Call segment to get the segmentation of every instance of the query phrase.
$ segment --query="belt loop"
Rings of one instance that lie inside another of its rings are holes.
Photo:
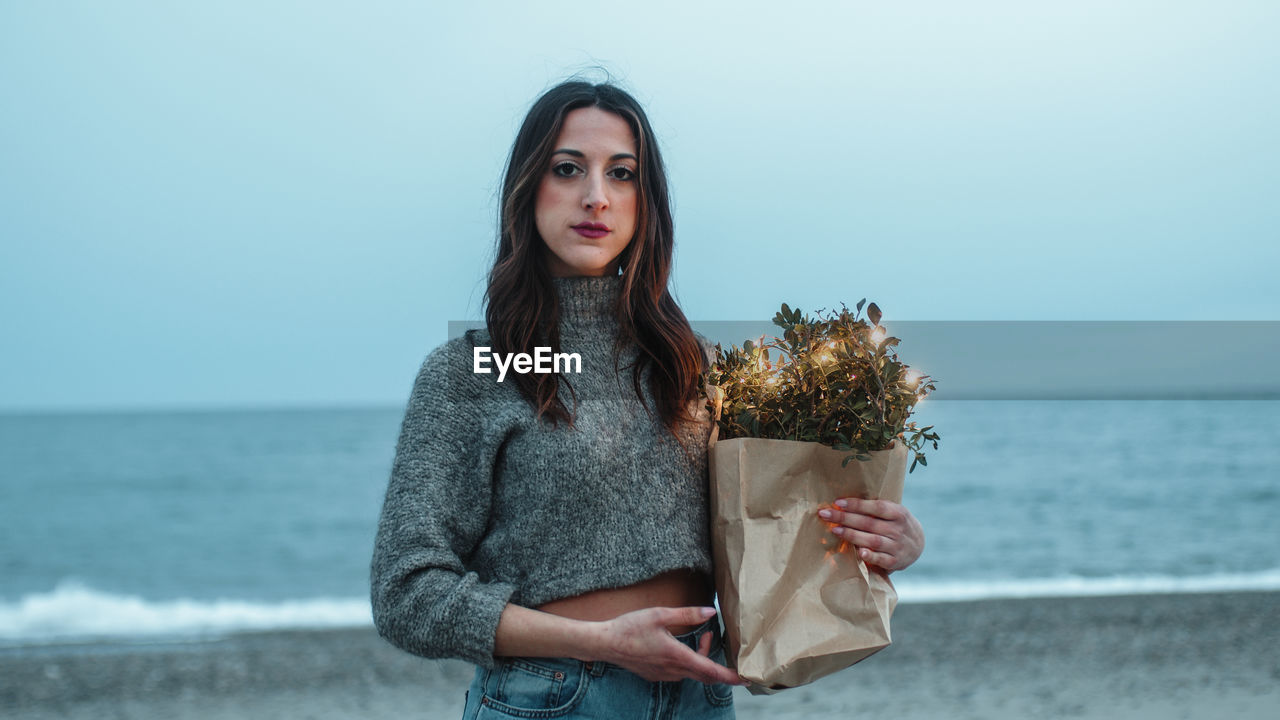
[[[603,661],[596,660],[586,663],[588,673],[593,677],[598,678],[604,674],[606,668],[606,664]]]

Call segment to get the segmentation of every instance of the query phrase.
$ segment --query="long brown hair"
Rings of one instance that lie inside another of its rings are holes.
[[[673,436],[681,422],[693,420],[689,408],[700,396],[705,357],[689,323],[667,289],[674,244],[672,215],[664,165],[646,114],[635,98],[612,84],[568,81],[551,88],[534,102],[517,135],[509,157],[502,188],[497,254],[486,287],[486,320],[494,353],[531,353],[538,344],[560,352],[558,296],[546,263],[547,248],[536,230],[535,200],[566,115],[577,108],[594,107],[618,115],[630,125],[638,150],[636,234],[618,258],[624,275],[617,310],[620,331],[614,357],[623,345],[634,341],[640,351],[632,371],[633,389],[648,411],[641,385],[642,373],[651,366],[650,387],[663,423]],[[547,416],[554,426],[563,420],[573,427],[573,417],[558,396],[559,383],[564,381],[577,404],[576,393],[568,379],[560,374],[515,374],[516,386],[541,417]]]

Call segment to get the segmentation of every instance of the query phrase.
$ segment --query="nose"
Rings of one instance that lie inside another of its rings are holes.
[[[588,175],[583,201],[584,208],[589,210],[600,211],[606,209],[609,205],[605,179],[602,174]]]

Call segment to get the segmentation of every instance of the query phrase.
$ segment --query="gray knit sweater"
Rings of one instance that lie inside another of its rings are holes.
[[[434,349],[423,362],[408,403],[376,538],[371,573],[373,619],[380,634],[399,648],[425,657],[457,657],[492,668],[496,626],[507,602],[530,607],[597,589],[623,587],[681,567],[710,573],[706,445],[711,425],[705,408],[698,408],[699,424],[686,424],[679,445],[663,428],[645,378],[645,396],[653,417],[641,405],[632,386],[630,365],[638,354],[634,345],[623,350],[616,371],[612,350],[618,330],[615,309],[622,277],[554,278],[561,304],[561,352],[581,354],[581,372],[565,373],[577,393],[576,429],[536,421],[531,406],[517,391],[510,371],[502,384],[496,374],[473,373],[473,347],[489,345],[487,331],[473,330]],[[560,397],[572,412],[573,396],[562,386]]]

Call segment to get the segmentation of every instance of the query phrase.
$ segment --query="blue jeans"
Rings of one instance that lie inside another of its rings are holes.
[[[500,657],[492,671],[478,666],[468,692],[463,718],[469,720],[509,718],[578,720],[583,718],[654,720],[733,720],[732,686],[724,684],[707,685],[692,679],[667,682],[650,682],[621,667],[601,661],[586,662],[567,658]],[[723,665],[725,660],[718,616],[714,617],[698,628],[675,638],[695,650],[702,634],[713,633],[710,658]]]

